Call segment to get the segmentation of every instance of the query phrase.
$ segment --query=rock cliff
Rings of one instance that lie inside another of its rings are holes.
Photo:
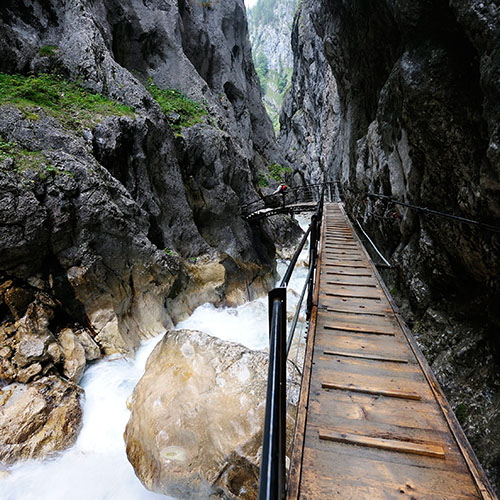
[[[248,9],[248,17],[249,33],[255,64],[262,88],[264,104],[276,130],[279,128],[279,116],[284,94],[289,86],[293,65],[293,56],[290,43],[293,18],[297,4],[297,0],[258,0],[254,7]]]
[[[281,143],[294,150],[286,153],[306,180],[319,178],[318,158],[327,179],[340,180],[349,213],[360,220],[394,266],[386,277],[418,339],[482,463],[498,487],[500,483],[499,453],[500,393],[498,336],[500,287],[499,234],[424,214],[366,196],[366,192],[386,195],[400,201],[500,226],[500,100],[500,12],[498,2],[468,0],[399,2],[389,0],[338,2],[304,0],[295,20],[293,38],[295,69],[292,91],[283,107]],[[331,69],[338,91],[327,75]]]
[[[279,142],[286,159],[293,167],[295,181],[299,183],[320,183],[326,176],[326,170],[333,163],[334,154],[333,143],[338,134],[338,97],[335,79],[323,53],[321,38],[317,34],[313,24],[312,12],[313,6],[306,2],[301,2],[295,15],[291,40],[294,56],[294,62],[291,86],[285,96],[281,110]]]
[[[30,382],[48,374],[63,375],[77,382],[87,361],[114,352],[132,354],[141,340],[164,330],[206,300],[219,304],[241,302],[249,293],[260,292],[272,283],[275,244],[268,225],[250,227],[240,216],[239,206],[258,197],[259,177],[272,164],[281,162],[271,123],[263,107],[258,79],[252,61],[243,0],[203,2],[189,0],[98,2],[86,0],[48,1],[6,0],[0,12],[0,308],[0,385],[16,381]],[[284,230],[281,234],[294,238],[297,232]]]

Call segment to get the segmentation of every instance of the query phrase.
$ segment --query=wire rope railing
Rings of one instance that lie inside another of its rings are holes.
[[[429,208],[400,201],[387,195],[369,192],[356,189],[349,187],[342,188],[342,191],[347,190],[355,194],[359,194],[369,198],[378,199],[416,211],[425,215],[430,215],[460,223],[474,226],[485,231],[491,232],[499,234],[500,232],[500,227],[488,223],[452,214]]]

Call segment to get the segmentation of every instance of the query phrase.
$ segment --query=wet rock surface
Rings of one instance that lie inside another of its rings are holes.
[[[239,215],[240,204],[258,197],[257,174],[271,163],[281,161],[271,125],[261,102],[259,85],[251,59],[243,0],[205,4],[201,2],[151,2],[139,6],[131,2],[108,2],[104,5],[78,2],[69,6],[55,0],[43,3],[9,0],[0,17],[0,71],[25,73],[55,71],[135,109],[135,115],[101,117],[96,123],[80,130],[66,126],[40,108],[29,113],[8,105],[0,108],[0,136],[26,150],[42,153],[42,174],[31,170],[18,172],[6,160],[1,169],[0,247],[2,251],[0,267],[10,279],[53,281],[57,297],[73,322],[92,326],[97,342],[106,354],[133,352],[141,339],[157,333],[173,323],[165,304],[185,291],[190,275],[179,260],[204,256],[227,263],[237,272],[225,274],[224,289],[243,287],[242,275],[257,287],[271,277],[275,247],[272,236],[245,223]],[[165,115],[146,88],[150,80],[163,89],[176,89],[205,106],[207,113],[200,122],[180,132],[171,129],[173,118]],[[27,298],[11,296],[4,302],[20,314]],[[43,47],[56,47],[50,57],[43,54]]]
[[[124,114],[96,115],[81,123],[45,106],[0,103],[0,138],[3,148],[0,157],[0,386],[19,382],[27,383],[26,395],[36,390],[48,374],[78,382],[87,363],[106,354],[132,355],[141,341],[163,331],[203,302],[236,304],[246,299],[246,293],[261,293],[273,280],[276,244],[264,226],[249,226],[240,216],[240,205],[259,196],[258,175],[272,163],[281,162],[270,121],[261,102],[260,89],[251,59],[243,0],[220,2],[163,1],[135,2],[40,1],[8,0],[0,11],[0,72],[11,74],[56,73],[60,79],[79,82],[86,90],[99,93],[134,109]],[[153,81],[160,90],[175,89],[207,111],[194,126],[184,128],[180,113],[165,113],[147,90]],[[22,155],[38,158],[36,164],[20,167],[5,151],[14,145]],[[31,420],[30,411],[21,409],[9,413],[20,425]],[[33,444],[33,451],[8,454],[10,458],[36,455],[45,445]],[[68,424],[68,444],[77,432],[77,424]],[[51,415],[51,410],[40,400],[40,413]],[[291,229],[280,234],[293,234],[292,223],[284,221]],[[36,440],[36,428],[26,424]]]
[[[421,213],[366,196],[366,192],[386,195],[396,200],[500,226],[499,145],[500,40],[499,7],[495,1],[407,2],[381,0],[353,3],[303,2],[295,20],[294,49],[298,71],[293,83],[309,89],[307,97],[296,91],[282,112],[285,133],[280,140],[285,144],[298,144],[296,165],[314,164],[317,153],[309,151],[305,141],[297,141],[297,112],[307,100],[311,103],[313,122],[304,126],[317,145],[322,142],[320,122],[325,115],[333,117],[335,136],[326,142],[333,152],[322,158],[327,179],[341,181],[348,212],[360,220],[372,238],[393,264],[393,271],[383,274],[418,338],[481,461],[497,488],[500,484],[498,453],[498,412],[500,352],[497,333],[500,323],[497,304],[500,298],[499,235]],[[308,60],[320,61],[323,56],[328,62],[337,85],[337,95],[321,102],[318,72],[309,72]],[[313,179],[318,169],[305,167],[302,176]],[[311,40],[319,41],[310,52]],[[311,28],[317,37],[307,35]],[[437,313],[442,319],[432,319]]]
[[[0,391],[0,463],[7,465],[23,459],[38,458],[45,458],[54,452],[63,450],[74,444],[81,426],[82,413],[80,405],[80,398],[83,392],[79,387],[72,383],[66,382],[55,376],[42,378],[28,385],[17,383],[3,387]]]
[[[258,479],[266,396],[268,353],[249,350],[238,344],[226,342],[197,331],[181,330],[168,332],[149,357],[144,375],[136,387],[131,402],[131,416],[124,435],[127,446],[127,455],[141,481],[151,490],[183,498],[203,499],[212,498],[235,498],[252,499],[257,497]],[[290,367],[289,376],[294,372]]]

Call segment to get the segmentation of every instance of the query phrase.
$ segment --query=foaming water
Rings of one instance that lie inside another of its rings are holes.
[[[126,456],[123,433],[130,414],[125,403],[144,372],[147,359],[155,346],[162,339],[160,335],[142,344],[134,359],[106,359],[95,362],[86,371],[80,383],[86,392],[83,404],[83,426],[76,443],[72,448],[48,460],[22,462],[10,468],[8,477],[0,480],[0,500],[147,500],[172,498],[147,491],[137,477]],[[177,329],[184,328],[198,330],[227,341],[238,342],[251,349],[257,350],[268,349],[268,326],[267,297],[262,297],[234,308],[217,309],[209,303],[198,307],[190,317],[177,325]],[[301,254],[289,285],[287,296],[288,311],[295,309],[308,270],[305,266],[307,255],[307,247]],[[288,261],[279,261],[277,267],[280,280],[287,268]],[[305,219],[298,219],[304,230],[308,223]]]
[[[125,403],[144,371],[147,358],[160,339],[161,335],[144,343],[138,351],[135,359],[107,359],[98,361],[88,368],[80,383],[85,390],[85,399],[83,403],[83,426],[77,441],[71,449],[49,460],[23,462],[12,467],[8,476],[0,482],[0,499],[5,500],[146,500],[169,497],[148,492],[140,482],[126,457],[123,433],[130,414]]]

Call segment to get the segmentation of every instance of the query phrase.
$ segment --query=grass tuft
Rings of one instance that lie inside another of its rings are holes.
[[[49,163],[41,151],[30,151],[22,148],[14,142],[10,141],[6,141],[0,138],[0,169],[4,171],[16,172],[22,174],[30,170],[39,174],[39,178],[44,181],[51,175],[62,174],[73,177],[72,172],[61,170]]]
[[[176,89],[168,89],[164,90],[159,88],[150,78],[147,83],[147,88],[151,95],[158,103],[165,114],[173,131],[178,135],[182,133],[182,128],[186,128],[201,122],[201,117],[208,114],[206,108],[202,105],[190,99]]]
[[[39,50],[39,55],[43,57],[51,57],[56,55],[59,49],[58,46],[52,45],[43,45]]]
[[[49,115],[57,119],[63,124],[72,128],[84,127],[89,128],[97,124],[104,118],[111,115],[124,116],[135,116],[132,108],[118,103],[107,98],[100,94],[88,92],[76,83],[68,81],[57,75],[42,74],[35,76],[11,75],[0,72],[0,104],[12,104],[24,112],[26,118],[32,120],[38,120],[38,114],[34,108],[41,108]]]

